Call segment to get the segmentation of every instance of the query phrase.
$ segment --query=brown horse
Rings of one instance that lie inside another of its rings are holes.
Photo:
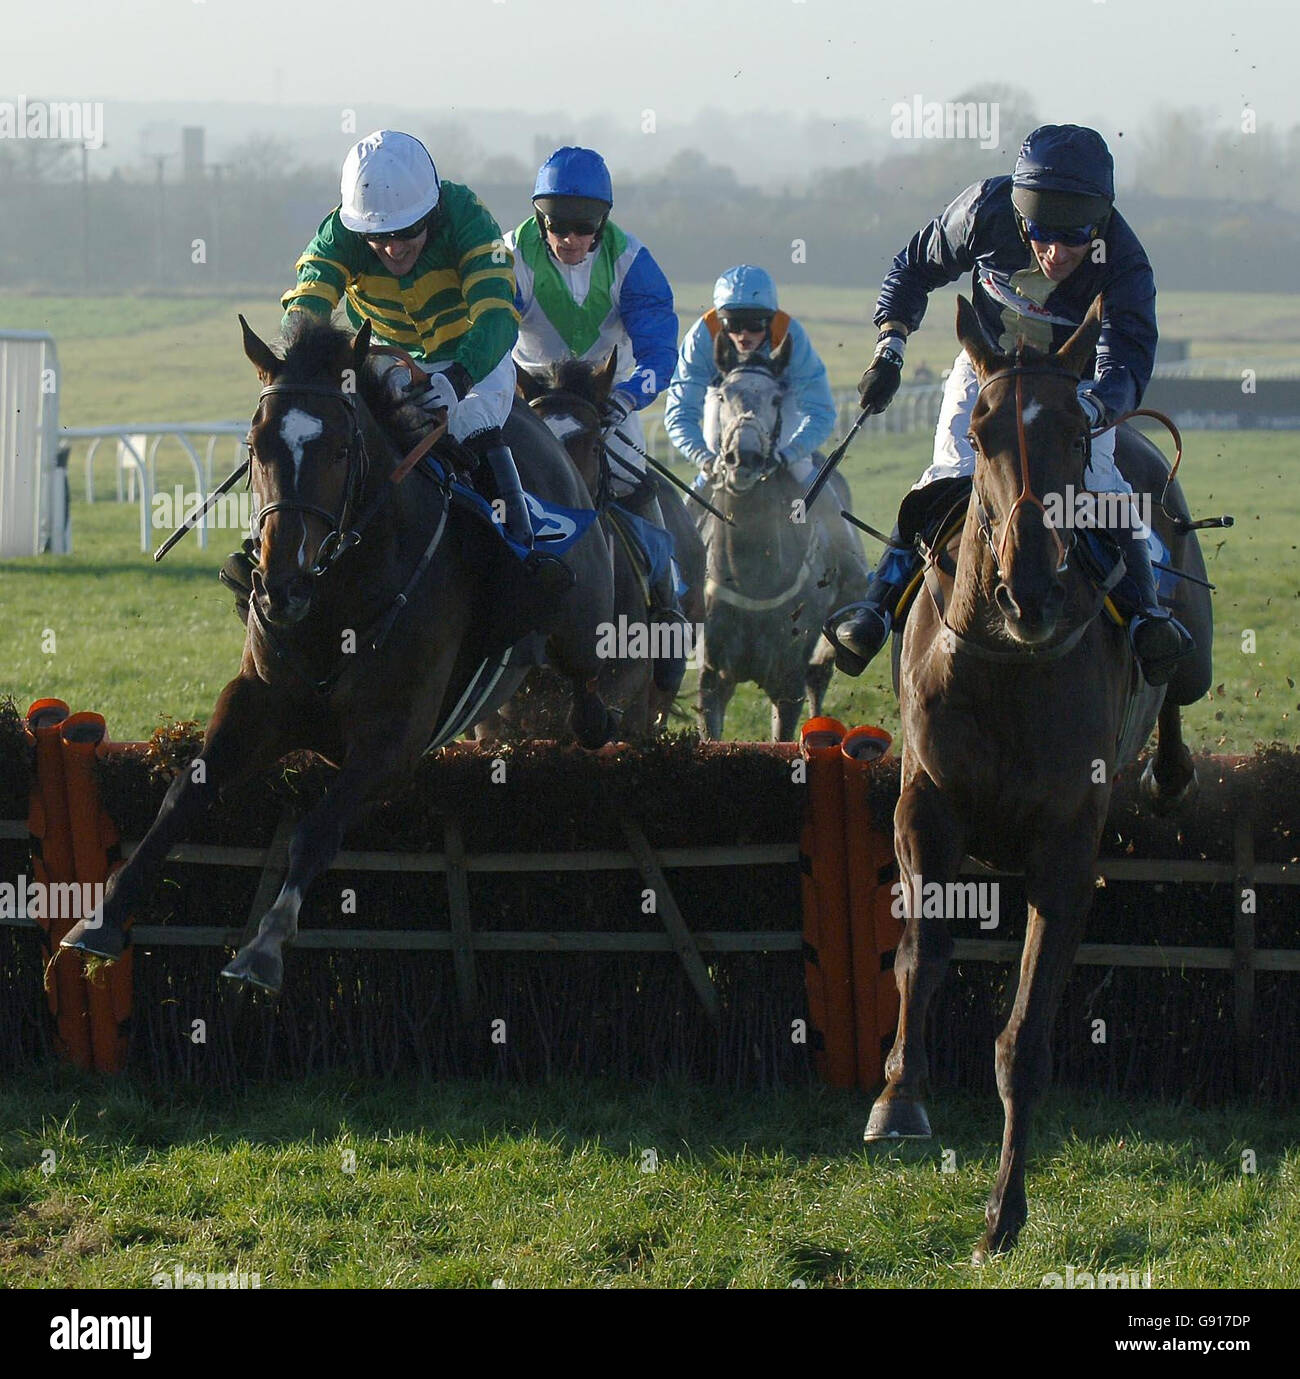
[[[644,563],[639,554],[634,555],[616,514],[611,514],[605,463],[603,408],[616,379],[618,351],[614,349],[601,366],[578,360],[563,360],[541,377],[519,371],[519,392],[563,444],[602,515],[602,522],[613,561],[616,617],[628,624],[649,624],[651,598]],[[648,736],[664,726],[676,695],[655,686],[653,656],[628,656],[608,659],[598,685],[604,701],[622,713],[620,735],[628,739]],[[682,613],[694,629],[703,622],[704,548],[698,531],[678,494],[661,477],[649,472],[645,478],[658,500],[687,592],[681,598]]]
[[[330,865],[352,820],[409,774],[422,752],[451,738],[513,693],[525,673],[514,644],[526,634],[513,613],[529,588],[500,538],[423,465],[399,481],[403,459],[375,417],[383,396],[364,369],[371,327],[351,336],[304,316],[282,359],[243,324],[245,351],[264,384],[248,439],[259,551],[240,672],[220,694],[199,757],[172,784],[156,819],[133,856],[110,884],[100,911],[71,930],[63,944],[112,958],[123,950],[125,922],[186,825],[216,797],[295,750],[312,750],[340,766],[327,794],[292,835],[286,882],[253,938],[226,967],[222,975],[273,992],[282,986],[282,947],[294,939],[301,904],[312,880]],[[587,531],[565,555],[577,581],[559,606],[548,643],[549,655],[574,686],[571,725],[582,746],[596,749],[608,739],[609,717],[595,690],[595,627],[611,615],[612,588],[607,555],[598,537]],[[544,426],[518,405],[503,430],[529,491],[573,509],[590,508],[580,479]]]
[[[1080,570],[1072,534],[1047,522],[1050,497],[1083,490],[1089,431],[1076,398],[1076,382],[1090,369],[1101,321],[1098,301],[1074,336],[1054,355],[1001,356],[988,349],[968,301],[958,304],[958,334],[978,373],[981,387],[970,423],[977,464],[950,597],[943,598],[934,557],[926,574],[931,597],[919,596],[902,633],[900,707],[905,743],[894,834],[908,922],[894,962],[901,1009],[884,1088],[869,1117],[867,1140],[927,1137],[925,1014],[954,946],[940,911],[966,855],[1024,876],[1030,911],[1013,1008],[996,1045],[996,1074],[1006,1119],[1000,1164],[976,1261],[1014,1244],[1027,1215],[1024,1180],[1030,1115],[1049,1082],[1051,1028],[1092,900],[1096,856],[1116,770],[1137,755],[1160,715],[1160,746],[1147,788],[1169,803],[1187,794],[1195,775],[1179,734],[1179,706],[1202,696],[1209,684],[1210,611],[1206,590],[1188,582],[1179,611],[1202,647],[1167,687],[1151,688],[1137,675],[1125,631],[1099,615],[1103,596]],[[1204,574],[1194,537],[1157,508],[1155,524],[1179,569]],[[1139,456],[1140,489],[1169,476],[1153,445],[1124,428],[1116,455]],[[1186,507],[1171,485],[1179,514]]]

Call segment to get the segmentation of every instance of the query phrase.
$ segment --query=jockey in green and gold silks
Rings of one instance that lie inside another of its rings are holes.
[[[350,151],[343,167],[340,205],[325,219],[297,264],[297,283],[282,298],[286,314],[305,310],[328,318],[342,301],[354,327],[369,319],[376,342],[401,346],[432,374],[427,388],[412,399],[407,368],[390,357],[376,366],[390,392],[403,401],[394,419],[402,443],[413,443],[445,409],[450,434],[486,468],[504,504],[506,532],[520,545],[532,547],[532,527],[514,461],[501,433],[515,397],[515,370],[511,354],[518,332],[513,258],[492,215],[467,186],[440,180],[432,159],[421,141],[398,131],[381,130],[368,135]]]

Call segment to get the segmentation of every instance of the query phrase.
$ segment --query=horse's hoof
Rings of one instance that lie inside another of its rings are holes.
[[[904,1139],[929,1139],[932,1132],[924,1106],[919,1101],[881,1096],[874,1104],[863,1137],[867,1143]]]
[[[283,979],[283,962],[281,958],[262,951],[247,947],[240,950],[221,972],[222,977],[245,984],[274,995],[279,993]]]
[[[1192,801],[1199,790],[1199,780],[1194,766],[1181,789],[1173,793],[1163,791],[1154,771],[1154,756],[1147,763],[1140,780],[1140,793],[1154,814],[1163,817],[1174,813]]]
[[[972,1252],[972,1265],[981,1266],[990,1263],[997,1257],[1005,1254],[1014,1248],[1017,1243],[1020,1226],[995,1234],[990,1228]]]
[[[126,938],[125,932],[119,926],[100,923],[92,926],[93,917],[80,921],[70,929],[60,942],[60,948],[72,949],[110,961],[119,958],[125,946]]]

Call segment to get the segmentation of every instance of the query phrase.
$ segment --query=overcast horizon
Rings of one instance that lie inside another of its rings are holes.
[[[0,96],[95,101],[265,101],[286,106],[414,105],[447,119],[471,121],[481,111],[564,110],[575,121],[606,115],[621,129],[638,130],[648,109],[666,123],[685,123],[710,106],[740,115],[761,110],[863,122],[887,136],[890,106],[914,96],[944,102],[973,85],[995,81],[1026,89],[1046,118],[1085,120],[1114,135],[1160,106],[1196,107],[1217,127],[1235,127],[1246,105],[1265,123],[1284,128],[1300,123],[1300,89],[1288,68],[1300,37],[1300,16],[1281,0],[1255,0],[1232,8],[1205,0],[1135,0],[1131,3],[1081,0],[1054,13],[1003,0],[930,0],[923,22],[902,22],[895,4],[841,0],[712,0],[708,3],[559,0],[444,0],[409,23],[409,42],[397,43],[368,15],[331,64],[328,41],[356,11],[342,0],[316,0],[306,24],[300,7],[257,0],[127,0],[109,7],[91,0],[62,0],[41,9],[3,0],[4,49],[0,56]]]

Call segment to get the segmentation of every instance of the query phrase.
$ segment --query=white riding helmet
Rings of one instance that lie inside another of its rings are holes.
[[[349,151],[342,169],[340,218],[345,228],[364,235],[383,235],[410,227],[437,207],[440,197],[440,181],[434,162],[422,142],[407,133],[380,129],[366,136]]]

